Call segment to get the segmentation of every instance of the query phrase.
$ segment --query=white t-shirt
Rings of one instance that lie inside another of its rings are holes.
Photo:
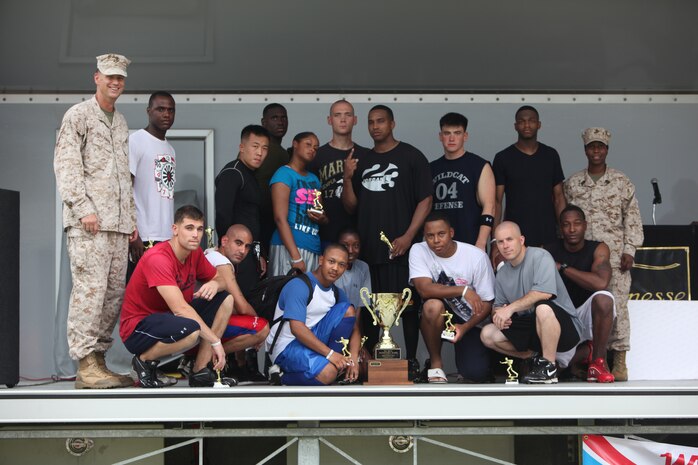
[[[145,241],[151,240],[158,241],[170,240],[172,233],[171,229],[174,219],[175,152],[174,148],[165,140],[161,140],[153,136],[143,128],[129,136],[129,169],[134,178],[133,187],[138,229],[141,239]]]
[[[429,248],[426,242],[417,243],[412,246],[409,257],[409,280],[412,285],[414,278],[429,278],[435,283],[453,286],[468,286],[474,289],[483,301],[494,301],[494,274],[488,257],[481,249],[466,243],[454,241],[457,246],[456,251],[451,257],[443,258],[436,256]],[[463,298],[453,298],[443,299],[450,311],[456,313],[465,321],[469,320],[472,312]]]
[[[215,267],[226,265],[233,266],[231,261],[225,256],[219,252],[214,248],[209,248],[204,251],[205,256],[211,265]]]

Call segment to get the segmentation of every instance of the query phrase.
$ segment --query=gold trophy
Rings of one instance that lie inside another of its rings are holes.
[[[399,318],[406,307],[410,302],[412,294],[410,288],[405,288],[402,293],[369,293],[367,288],[361,288],[360,293],[361,299],[373,318],[373,324],[382,326],[383,331],[382,338],[376,345],[374,351],[375,359],[367,360],[367,381],[363,384],[374,385],[388,385],[413,384],[408,378],[408,361],[401,358],[401,349],[393,340],[390,335],[390,328],[394,325],[399,325]]]
[[[394,247],[392,243],[388,238],[383,231],[380,231],[380,240],[386,244],[389,248],[389,259],[393,260],[393,256],[392,254]]]
[[[360,289],[360,294],[362,301],[370,313],[373,319],[373,325],[380,325],[383,330],[382,338],[376,345],[374,352],[375,359],[401,359],[401,349],[393,340],[390,335],[390,329],[393,325],[398,326],[401,314],[410,302],[412,294],[410,288],[405,288],[401,294],[397,293],[369,293],[367,288]],[[373,307],[369,304],[373,302]]]
[[[513,359],[505,357],[503,361],[499,362],[499,363],[507,366],[507,374],[508,376],[504,384],[519,384],[518,379],[518,373],[513,368]]]
[[[321,202],[321,191],[319,190],[315,190],[314,193],[313,205],[312,207],[308,209],[308,211],[321,215],[324,213],[324,207]]]
[[[213,230],[210,226],[205,229],[205,231],[207,238],[207,249],[210,249],[215,247],[214,241],[213,238]]]
[[[453,314],[447,311],[440,315],[446,317],[444,332],[443,330],[441,334],[441,338],[450,342],[454,341],[456,336],[455,327],[452,322]]]
[[[342,356],[345,357],[350,358],[352,354],[351,353],[348,348],[350,341],[349,339],[342,337],[338,340],[334,342],[338,343],[342,345]]]

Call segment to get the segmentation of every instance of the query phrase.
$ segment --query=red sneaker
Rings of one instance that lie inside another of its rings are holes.
[[[599,358],[589,363],[589,366],[587,374],[587,381],[592,382],[607,383],[611,383],[615,381],[614,375],[610,373],[606,367],[603,358]]]

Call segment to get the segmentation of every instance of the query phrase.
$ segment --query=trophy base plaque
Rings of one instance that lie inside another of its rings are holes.
[[[448,331],[444,330],[441,334],[441,339],[451,342],[453,342],[454,341],[456,337],[456,333],[452,331]]]
[[[316,208],[309,208],[311,209],[307,209],[307,211],[312,212],[316,214],[321,215],[324,213],[324,210],[314,209]]]
[[[374,350],[374,358],[381,360],[393,360],[401,358],[401,348],[380,348],[376,347]]]
[[[368,372],[368,381],[363,383],[365,385],[403,385],[414,384],[408,378],[408,364],[407,360],[392,359],[382,360],[374,360],[367,360]]]
[[[505,382],[506,385],[518,385],[519,383],[520,382],[516,379],[512,379],[514,380],[507,379]]]

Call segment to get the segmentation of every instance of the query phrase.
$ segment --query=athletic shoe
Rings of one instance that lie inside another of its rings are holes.
[[[408,359],[408,381],[419,382],[420,376],[420,365],[418,359]]]
[[[587,381],[591,382],[595,381],[601,383],[611,383],[615,381],[614,375],[608,371],[604,363],[604,358],[599,358],[589,363],[589,366],[587,374]]]
[[[557,368],[555,364],[542,357],[539,357],[533,361],[533,365],[530,370],[522,379],[522,383],[527,384],[554,384],[558,382],[557,377]]]
[[[178,380],[177,378],[173,377],[167,375],[159,369],[156,369],[156,375],[157,379],[162,383],[164,387],[168,387],[177,384]],[[138,378],[136,371],[132,366],[130,372],[130,376],[133,380]]]
[[[218,376],[214,370],[213,370],[207,366],[195,373],[192,373],[189,377],[189,387],[213,387],[214,383],[218,380]],[[225,385],[230,386],[235,386],[238,384],[236,378],[225,377],[221,377],[220,382]]]
[[[269,384],[272,385],[277,386],[281,385],[281,378],[283,374],[279,365],[273,364],[269,369]]]
[[[245,352],[245,365],[243,368],[243,375],[247,381],[254,383],[267,383],[267,378],[263,374],[259,372],[259,366],[258,362],[257,351],[253,349],[247,349]]]
[[[159,363],[159,360],[151,360],[141,361],[138,356],[134,356],[132,360],[132,369],[135,373],[138,384],[144,388],[161,388],[167,386],[157,378],[157,367]]]
[[[193,357],[185,354],[180,359],[179,364],[177,369],[183,376],[188,377],[191,373],[193,367],[194,359]]]

